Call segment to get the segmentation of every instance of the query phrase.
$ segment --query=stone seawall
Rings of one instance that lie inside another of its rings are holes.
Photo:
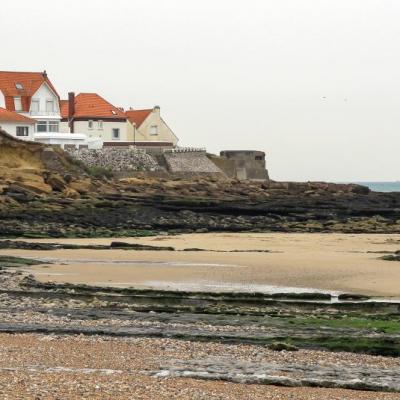
[[[105,148],[98,150],[90,150],[86,149],[76,150],[70,150],[69,153],[72,157],[80,161],[90,168],[97,167],[105,168],[118,173],[127,173],[131,171],[156,171],[161,169],[153,157],[142,150],[133,148]]]
[[[90,168],[98,167],[105,168],[114,172],[115,176],[120,178],[134,176],[141,174],[145,174],[151,177],[167,178],[173,176],[187,179],[211,176],[220,179],[227,179],[226,174],[208,158],[205,151],[196,150],[186,151],[169,151],[159,154],[149,154],[145,150],[134,148],[109,147],[98,150],[81,149],[79,150],[68,150],[68,152],[74,159],[78,160]]]
[[[208,159],[204,151],[198,151],[196,152],[168,152],[164,153],[164,156],[169,172],[176,174],[182,174],[180,173],[191,174],[217,174],[224,175],[220,169],[213,163]]]

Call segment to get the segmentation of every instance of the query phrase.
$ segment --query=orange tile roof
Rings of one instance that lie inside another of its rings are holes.
[[[122,119],[120,118],[127,119],[125,112],[114,106],[96,93],[79,93],[75,98],[75,111],[74,118],[96,118],[113,119],[115,118]],[[69,105],[68,100],[61,100],[60,104],[61,114],[62,118],[68,118]]]
[[[142,110],[129,110],[125,112],[130,122],[136,124],[136,127],[139,127],[150,114],[153,110],[154,109],[146,109]]]
[[[69,109],[68,100],[60,100],[60,109],[61,117],[64,118],[68,118],[68,113]]]
[[[13,97],[20,96],[22,101],[23,111],[29,111],[30,103],[31,98],[44,82],[46,82],[53,92],[59,97],[58,93],[45,73],[41,72],[20,72],[0,71],[0,90],[5,97],[7,110],[15,111]],[[20,85],[22,87],[16,87]]]
[[[0,122],[21,122],[27,124],[35,124],[36,120],[29,118],[12,111],[10,111],[4,108],[0,107]]]

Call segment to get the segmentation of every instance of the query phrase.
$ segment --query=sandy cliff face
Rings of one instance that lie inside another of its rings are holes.
[[[63,151],[49,147],[39,143],[29,142],[19,140],[9,135],[5,131],[0,131],[0,194],[6,195],[10,194],[31,195],[33,198],[36,195],[45,195],[54,192],[62,192],[67,195],[75,195],[73,187],[76,181],[80,181],[84,172],[79,166],[72,163],[66,156]]]

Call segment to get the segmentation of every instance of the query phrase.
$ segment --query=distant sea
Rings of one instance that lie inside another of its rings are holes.
[[[353,182],[355,183],[367,186],[373,191],[384,192],[400,192],[400,181],[397,181],[393,182]]]

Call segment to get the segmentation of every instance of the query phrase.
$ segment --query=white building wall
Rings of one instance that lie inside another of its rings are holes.
[[[35,117],[40,116],[44,116],[48,117],[51,116],[60,117],[60,110],[58,98],[52,91],[46,83],[43,83],[40,87],[32,97],[30,112],[33,117],[32,104],[33,100],[39,100],[39,113],[35,113]],[[54,104],[54,115],[50,115],[46,111],[46,100],[52,100]]]
[[[24,115],[37,120],[38,121],[47,121],[48,124],[50,120],[56,122],[54,121],[60,122],[61,118],[59,101],[57,95],[52,91],[48,85],[44,82],[31,98],[30,112],[19,112],[19,114]],[[52,100],[54,105],[53,112],[46,111],[46,100]],[[33,111],[33,100],[39,100],[39,111]]]
[[[70,131],[69,127],[68,122],[62,122],[64,121],[60,122],[60,127],[59,132],[64,133],[70,133]]]
[[[1,90],[0,92],[0,107],[5,108],[6,108],[5,105],[5,98]]]
[[[18,123],[19,122],[1,122],[0,120],[0,127],[7,133],[19,139],[24,140],[33,141],[34,139],[33,135],[34,131],[34,125],[30,125],[22,122]],[[28,127],[28,136],[17,136],[16,134],[16,130],[17,126],[26,127]]]
[[[126,122],[103,121],[103,129],[98,129],[98,122],[94,120],[93,125],[93,129],[89,129],[88,121],[74,121],[74,132],[87,134],[88,138],[100,138],[104,141],[116,141],[114,142],[132,140],[128,130],[128,123]],[[117,127],[120,131],[120,136],[119,140],[113,139],[112,134],[112,129]],[[61,124],[67,124],[66,122]],[[62,126],[65,128],[65,125]]]

